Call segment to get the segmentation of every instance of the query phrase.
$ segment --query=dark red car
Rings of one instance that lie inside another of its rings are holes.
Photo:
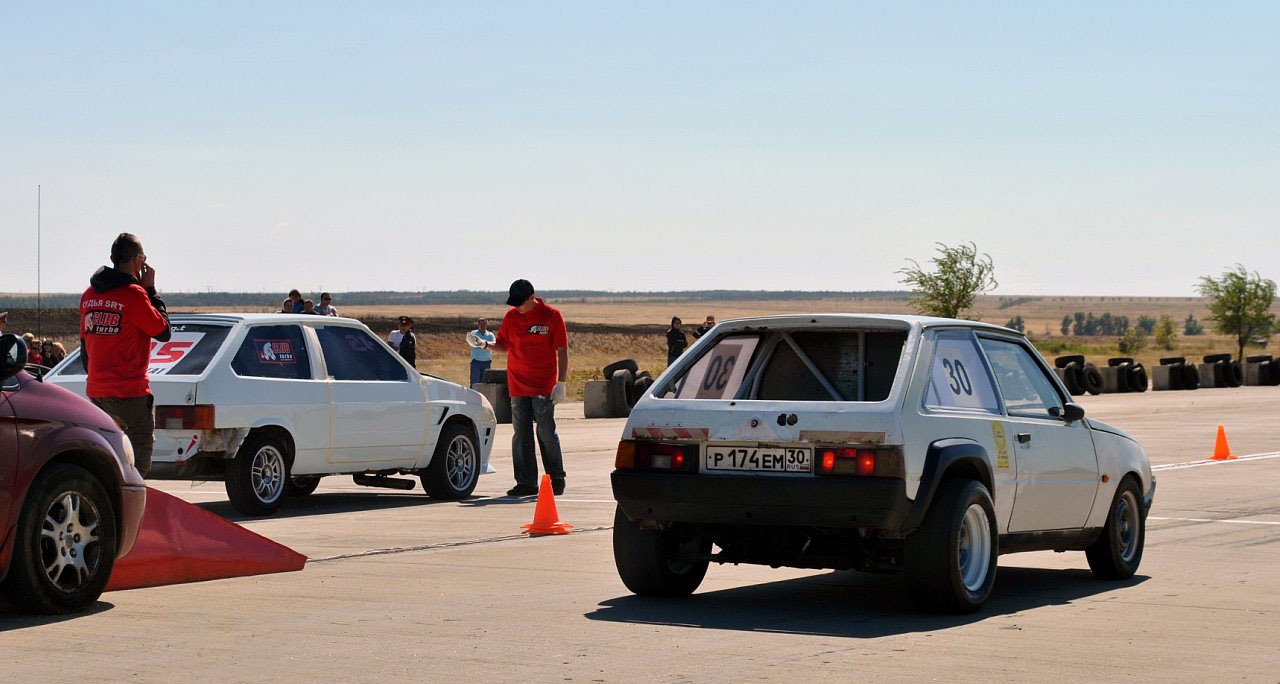
[[[36,612],[61,613],[83,610],[97,600],[106,585],[116,560],[133,547],[145,506],[145,483],[133,465],[133,450],[124,434],[110,417],[88,401],[60,387],[44,383],[22,369],[27,359],[24,342],[13,334],[0,336],[0,591],[18,607]]]

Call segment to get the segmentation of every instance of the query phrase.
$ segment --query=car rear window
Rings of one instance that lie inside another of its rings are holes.
[[[882,401],[890,395],[907,335],[905,331],[861,330],[798,330],[727,336],[719,339],[697,362],[669,384],[665,396],[676,398],[709,399],[751,399],[785,401]]]
[[[311,379],[312,375],[308,352],[302,332],[298,325],[268,325],[252,327],[248,330],[232,363],[232,370],[239,376],[281,379]]]
[[[151,356],[147,374],[154,376],[192,376],[202,374],[230,332],[230,326],[201,324],[172,324],[171,329],[171,339],[165,342],[151,341]],[[81,350],[75,350],[54,375],[59,376],[86,376]]]

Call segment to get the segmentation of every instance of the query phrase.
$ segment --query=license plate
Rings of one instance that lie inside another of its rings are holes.
[[[812,449],[806,448],[767,447],[720,445],[707,445],[704,454],[704,471],[746,471],[751,472],[806,473],[812,471]]]

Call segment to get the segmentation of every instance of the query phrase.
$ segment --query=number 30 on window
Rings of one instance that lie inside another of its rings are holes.
[[[965,368],[959,359],[952,359],[942,358],[942,364],[949,377],[949,385],[950,389],[954,395],[958,395],[962,394],[970,396],[973,394],[971,381]]]

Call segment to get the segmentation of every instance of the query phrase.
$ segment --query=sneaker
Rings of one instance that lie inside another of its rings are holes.
[[[537,495],[538,491],[537,487],[523,484],[518,484],[507,492],[507,496],[515,496],[519,497]]]
[[[564,493],[566,484],[565,479],[561,478],[557,479],[552,479],[552,486],[554,495],[558,496]]]

